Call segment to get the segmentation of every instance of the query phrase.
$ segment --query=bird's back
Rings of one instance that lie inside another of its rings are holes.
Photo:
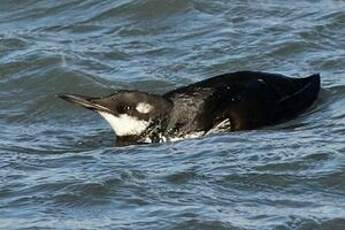
[[[229,118],[231,122],[231,130],[239,130],[252,129],[267,125],[272,125],[282,121],[291,119],[305,110],[314,102],[318,95],[320,87],[320,75],[315,75],[305,78],[290,78],[279,74],[275,74],[259,72],[244,71],[242,72],[229,73],[210,78],[169,92],[163,96],[176,103],[176,108],[185,108],[175,113],[175,120],[184,120],[180,126],[185,125],[189,123],[189,129],[210,129],[225,119]]]

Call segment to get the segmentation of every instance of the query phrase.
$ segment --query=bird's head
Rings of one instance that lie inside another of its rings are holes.
[[[84,107],[100,114],[110,125],[116,134],[117,137],[127,137],[131,138],[140,136],[153,124],[164,118],[169,112],[173,104],[168,100],[159,95],[155,95],[143,92],[135,91],[122,90],[108,96],[98,98],[78,95],[74,94],[63,94],[58,96],[67,101]]]

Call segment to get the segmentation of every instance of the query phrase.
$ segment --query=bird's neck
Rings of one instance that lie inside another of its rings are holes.
[[[118,146],[122,146],[134,144],[138,144],[143,143],[141,144],[153,143],[157,143],[162,142],[163,135],[166,133],[167,125],[169,121],[168,117],[167,119],[157,119],[154,123],[153,121],[142,134],[138,135],[117,136],[116,137],[116,141]]]

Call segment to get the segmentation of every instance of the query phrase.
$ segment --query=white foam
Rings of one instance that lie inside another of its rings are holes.
[[[203,131],[198,131],[200,132],[196,132],[184,135],[185,136],[175,137],[169,138],[165,138],[165,141],[164,142],[168,140],[168,141],[173,142],[179,141],[181,140],[193,138],[197,138],[202,136],[206,133]]]

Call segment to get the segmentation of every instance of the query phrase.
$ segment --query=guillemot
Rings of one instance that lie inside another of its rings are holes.
[[[173,90],[162,95],[158,95],[132,90],[120,90],[108,96],[98,98],[73,94],[65,94],[59,95],[62,99],[82,106],[88,109],[98,112],[110,125],[115,132],[118,144],[156,143],[185,138],[203,136],[210,133],[257,129],[264,126],[273,125],[290,120],[300,114],[313,104],[317,98],[320,90],[320,74],[315,74],[305,78],[291,78],[283,75],[263,72],[241,71],[220,75]]]

